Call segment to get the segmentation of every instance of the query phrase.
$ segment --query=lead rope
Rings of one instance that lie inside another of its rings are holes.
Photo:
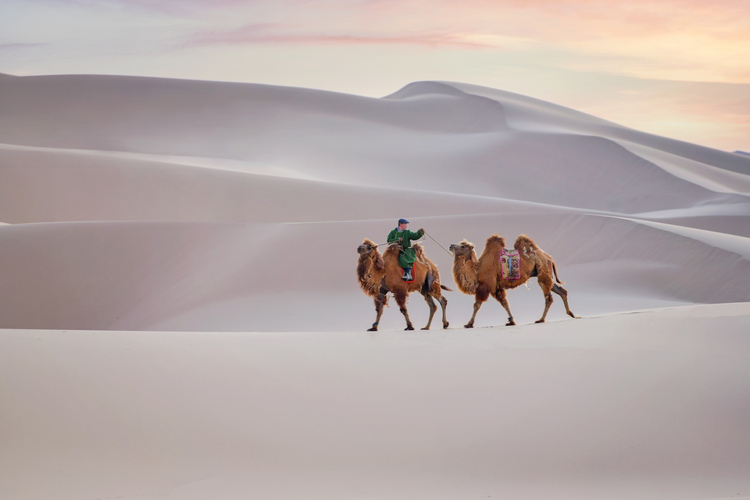
[[[444,247],[436,240],[429,234],[425,231],[424,234],[428,236],[431,239],[450,256],[453,257],[453,254]]]

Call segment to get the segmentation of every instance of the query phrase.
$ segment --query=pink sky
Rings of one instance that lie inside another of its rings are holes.
[[[466,0],[462,2],[439,0],[116,0],[4,0],[0,5],[0,72],[18,75],[89,73],[135,75],[233,81],[309,87],[376,97],[387,95],[416,80],[450,80],[488,86],[547,100],[648,132],[726,150],[750,150],[750,24],[747,0],[614,1],[598,0]]]

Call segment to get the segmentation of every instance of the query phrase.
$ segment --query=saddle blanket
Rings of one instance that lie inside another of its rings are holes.
[[[518,250],[514,249],[502,249],[500,260],[501,262],[501,271],[503,279],[508,279],[513,280],[520,279],[520,256]]]

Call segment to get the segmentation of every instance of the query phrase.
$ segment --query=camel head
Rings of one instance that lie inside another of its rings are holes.
[[[365,266],[372,265],[379,271],[385,268],[383,258],[378,250],[378,246],[372,241],[366,238],[365,238],[362,244],[358,246],[357,251],[359,254],[359,267],[361,268],[358,273],[364,272]]]
[[[472,255],[475,255],[474,248],[475,248],[473,244],[465,239],[458,243],[449,245],[449,249],[453,254],[455,258],[464,257],[470,259]]]
[[[365,293],[374,297],[378,296],[381,280],[384,273],[384,261],[375,243],[368,239],[364,239],[363,243],[358,246],[357,250],[359,254],[357,269],[358,280],[362,289]]]
[[[477,257],[472,243],[464,239],[460,243],[452,244],[448,247],[454,256],[453,269],[453,277],[458,287],[463,293],[470,294],[474,294],[478,288],[477,261]]]
[[[368,255],[374,251],[372,250],[377,250],[377,245],[369,239],[365,238],[362,244],[358,245],[357,251],[361,256]]]

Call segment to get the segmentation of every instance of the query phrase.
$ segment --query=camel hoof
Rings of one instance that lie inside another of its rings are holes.
[[[569,315],[570,316],[575,319],[579,319],[579,317],[575,316],[574,313],[570,312],[568,313]]]
[[[537,324],[544,323],[545,321],[544,319],[541,319],[534,322]]]
[[[428,330],[430,329],[427,325],[426,327],[424,327],[420,330]]]
[[[464,328],[470,329],[468,328],[473,328],[473,324],[467,324],[463,326],[465,327]]]
[[[506,326],[515,326],[516,324],[514,320],[509,320],[506,324]]]
[[[414,330],[413,326],[407,326],[405,329],[405,331],[409,331]]]
[[[376,331],[378,330],[376,326],[374,326],[369,329],[366,331]]]
[[[443,329],[447,329],[449,327],[449,323],[447,322],[443,324]]]

